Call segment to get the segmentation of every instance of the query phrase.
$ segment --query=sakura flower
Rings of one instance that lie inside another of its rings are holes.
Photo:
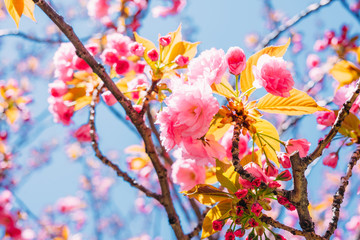
[[[75,49],[71,43],[62,43],[54,55],[53,60],[55,67],[55,75],[58,79],[66,82],[72,80],[72,76],[74,72],[73,67],[73,59],[75,55]]]
[[[173,92],[165,101],[167,106],[158,114],[156,123],[160,124],[161,140],[166,149],[169,150],[173,148],[176,144],[180,144],[184,138],[200,138],[207,132],[210,123],[213,117],[217,112],[219,108],[219,105],[216,99],[212,94],[210,86],[203,82],[197,82],[192,85],[180,84],[175,89],[174,87]]]
[[[316,112],[317,118],[317,123],[324,126],[329,126],[333,125],[336,119],[336,116],[334,112],[333,111],[329,112],[325,111],[320,111],[322,112]]]
[[[75,131],[73,135],[79,142],[91,142],[91,138],[90,131],[91,129],[90,124],[84,124]]]
[[[54,118],[54,122],[59,123],[63,123],[64,125],[68,125],[72,122],[71,117],[73,116],[74,110],[74,106],[69,106],[65,104],[62,100],[57,100],[51,97],[48,100],[50,105],[49,106],[49,111],[53,114]]]
[[[238,75],[245,69],[246,65],[246,57],[244,52],[241,48],[237,47],[232,47],[228,49],[228,50],[225,57],[229,68],[230,73],[235,74],[233,75]]]
[[[306,60],[307,67],[310,68],[317,67],[320,63],[320,59],[318,55],[314,54],[310,54],[310,56],[309,54]]]
[[[172,166],[172,172],[171,176],[173,180],[173,182],[180,185],[182,191],[185,190],[189,190],[196,185],[205,182],[205,168],[196,164],[195,160],[189,159],[177,159]]]
[[[117,103],[117,101],[114,95],[108,90],[101,94],[101,96],[104,101],[108,106],[112,106]]]
[[[232,151],[231,153],[232,145],[232,138],[234,126],[231,126],[228,131],[224,134],[223,138],[220,140],[220,144],[225,147],[226,152],[226,156],[228,159],[232,159]],[[248,135],[243,136],[245,135],[240,134],[239,139],[239,148],[238,146],[239,152],[239,159],[240,159],[246,155],[249,151],[248,147],[248,143],[250,139],[250,136]]]
[[[221,79],[226,70],[227,66],[225,60],[225,54],[222,49],[218,50],[214,48],[204,51],[198,57],[191,60],[188,66],[188,71],[189,69],[188,75],[190,83],[191,82],[199,81],[199,79],[203,79],[207,81],[211,86],[213,83],[217,84],[221,82]]]
[[[131,55],[130,50],[130,46],[132,43],[131,39],[127,36],[125,36],[119,33],[114,33],[107,36],[107,43],[106,48],[116,50],[118,56],[122,56],[126,57],[130,55]]]
[[[336,168],[338,161],[339,158],[338,153],[334,152],[331,153],[325,157],[324,156],[323,163],[324,165],[334,168]]]
[[[154,18],[156,18],[160,16],[163,17],[165,17],[169,15],[174,15],[178,13],[184,8],[186,4],[186,0],[172,0],[172,6],[167,7],[161,6],[154,7],[152,10],[152,14]]]
[[[251,162],[244,166],[244,169],[248,171],[253,176],[257,179],[258,179],[266,183],[268,183],[270,180],[265,174],[258,164]],[[246,180],[241,177],[239,177],[239,181],[242,186],[246,188],[250,188],[253,186],[250,182]]]
[[[164,47],[168,46],[171,42],[171,36],[169,35],[165,35],[167,36],[163,36],[159,38],[159,42],[162,47]]]
[[[311,145],[306,139],[291,139],[286,142],[286,149],[288,154],[290,155],[295,151],[299,151],[300,158],[301,157],[306,157]]]
[[[150,50],[147,52],[147,54],[151,61],[157,61],[159,58],[159,54],[158,52],[155,48]]]
[[[68,213],[73,211],[78,210],[85,207],[86,205],[84,202],[77,197],[72,196],[68,196],[58,200],[56,204],[58,211],[62,213]]]
[[[51,96],[56,97],[61,97],[66,94],[68,90],[66,85],[63,81],[59,80],[55,80],[55,81],[49,84],[49,91],[51,95]]]
[[[106,16],[107,16],[109,8],[108,0],[89,0],[87,7],[89,16],[96,19],[100,19]]]
[[[356,89],[356,82],[353,82],[352,84],[346,85],[342,87],[336,91],[333,101],[336,105],[341,106],[351,97],[353,93]],[[357,98],[352,106],[350,110],[352,113],[356,113],[359,109],[360,105],[360,98]]]
[[[290,72],[286,67],[286,63],[282,57],[274,57],[264,54],[258,60],[256,66],[253,66],[253,73],[255,77],[254,86],[259,87],[264,87],[266,91],[274,95],[282,97],[289,97],[290,95],[289,91],[293,88],[294,82]]]
[[[141,43],[133,42],[130,46],[130,52],[135,55],[140,57],[143,56],[145,49],[145,48]]]

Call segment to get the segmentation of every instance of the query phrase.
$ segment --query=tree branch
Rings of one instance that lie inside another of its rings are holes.
[[[347,0],[340,0],[340,2],[345,9],[347,11],[356,19],[359,24],[360,22],[360,17],[359,13],[352,11],[349,6],[347,2],[345,1]]]
[[[61,40],[45,39],[40,38],[33,36],[31,36],[23,32],[21,32],[18,30],[14,30],[2,29],[4,30],[0,30],[0,38],[4,37],[8,37],[10,36],[23,38],[23,39],[34,42],[39,43],[54,44],[58,44],[63,42],[65,42]]]
[[[139,117],[139,115],[132,106],[132,104],[119,89],[106,72],[104,67],[95,60],[95,59],[84,46],[73,30],[73,28],[64,21],[63,17],[56,13],[54,9],[44,0],[33,0],[36,5],[41,8],[44,13],[54,22],[73,44],[76,50],[76,54],[86,62],[92,69],[94,73],[98,75],[108,89],[114,96],[122,106],[144,140],[146,152],[151,160],[157,174],[162,192],[163,201],[162,205],[163,205],[167,213],[170,225],[171,225],[175,234],[178,239],[187,239],[180,224],[179,218],[174,207],[171,197],[169,183],[168,185],[167,171],[161,163],[159,158],[155,150],[155,147],[151,137],[151,130],[146,125],[142,117]]]
[[[105,156],[100,151],[96,137],[95,118],[95,110],[96,102],[98,97],[99,89],[95,89],[93,93],[93,96],[92,101],[90,105],[90,111],[89,122],[91,130],[90,131],[91,141],[92,147],[95,153],[96,157],[100,159],[102,163],[108,166],[114,170],[118,176],[122,178],[132,186],[143,192],[146,196],[151,197],[157,200],[161,203],[163,202],[161,195],[160,195],[149,190],[135,180],[131,178],[128,174],[120,169],[117,165],[112,162]],[[101,88],[102,83],[99,87]]]
[[[342,123],[344,120],[349,114],[351,107],[360,93],[360,82],[358,79],[355,90],[352,95],[343,105],[343,106],[339,112],[335,122],[332,127],[328,134],[326,136],[324,140],[320,141],[316,148],[311,154],[306,157],[302,159],[306,164],[307,165],[311,164],[314,160],[322,155],[322,153],[323,149],[328,145],[335,136],[340,128]]]
[[[263,39],[258,45],[256,48],[256,52],[263,48],[267,46],[284,32],[288,29],[293,26],[312,13],[318,11],[318,10],[334,1],[335,0],[322,0],[318,3],[315,3],[310,5],[304,10],[299,13],[288,20],[283,24],[263,38]]]
[[[290,227],[279,222],[266,215],[262,215],[261,220],[263,222],[267,224],[272,226],[272,227],[281,229],[289,232],[294,235],[308,237],[309,235],[309,233]],[[323,238],[322,237],[317,235],[315,233],[311,235],[312,238],[310,239],[317,240],[315,239],[323,240]]]
[[[348,165],[347,171],[345,176],[341,178],[341,183],[338,190],[335,194],[333,198],[333,202],[332,207],[333,214],[332,219],[324,236],[324,238],[329,239],[333,234],[337,227],[337,224],[339,219],[340,211],[340,207],[343,201],[346,189],[347,185],[348,187],[350,177],[352,176],[352,172],[353,168],[356,164],[360,157],[360,146],[358,146],[356,151],[352,153],[351,159]]]

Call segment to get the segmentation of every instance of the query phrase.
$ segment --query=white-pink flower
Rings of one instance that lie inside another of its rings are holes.
[[[55,67],[55,77],[56,77],[60,80],[64,81],[68,81],[72,80],[72,77],[74,72],[73,59],[75,55],[76,57],[75,50],[75,49],[71,43],[62,43],[54,55],[53,60]]]
[[[356,89],[356,82],[354,82],[352,83],[344,86],[337,90],[334,97],[333,101],[336,105],[341,106],[351,97],[353,93]],[[351,112],[355,113],[359,110],[360,104],[360,98],[358,97],[355,101],[350,110]]]
[[[63,123],[64,125],[68,125],[73,122],[72,121],[71,119],[73,115],[74,111],[74,106],[69,106],[65,104],[62,100],[63,99],[58,99],[51,97],[48,98],[49,106],[49,111],[53,114],[54,118],[54,122],[59,123]]]
[[[193,187],[198,184],[204,183],[205,181],[206,174],[205,167],[197,165],[195,161],[196,160],[188,159],[177,159],[172,166],[172,171],[171,175],[173,182],[180,185],[182,191],[186,190],[190,190]]]
[[[62,213],[68,213],[73,211],[78,210],[85,207],[86,205],[84,202],[77,197],[72,196],[68,196],[58,200],[56,204],[58,211]]]
[[[108,15],[109,6],[108,1],[109,0],[89,0],[88,5],[87,3],[87,8],[89,16],[96,19],[100,19]]]
[[[115,49],[118,55],[121,56],[127,57],[127,56],[131,55],[130,48],[130,46],[132,43],[131,39],[127,36],[125,36],[119,33],[113,33],[107,36],[107,43],[106,48],[111,49]]]
[[[311,143],[309,142],[305,139],[291,139],[286,142],[286,147],[287,153],[291,155],[293,152],[298,151],[299,151],[300,158],[301,157],[306,157],[308,152],[310,148]]]
[[[188,75],[190,83],[195,82],[200,80],[198,79],[202,79],[206,81],[211,85],[215,82],[217,84],[221,82],[221,79],[227,69],[227,65],[225,59],[225,52],[221,49],[218,50],[214,48],[204,51],[198,57],[191,60],[188,66],[188,71],[189,69]]]
[[[219,105],[216,99],[212,94],[211,87],[202,81],[198,81],[192,85],[184,84],[180,84],[175,88],[174,88],[172,93],[165,101],[167,106],[158,114],[156,123],[160,124],[161,138],[163,144],[166,148],[168,150],[172,149],[176,144],[180,144],[184,138],[200,138],[207,132],[210,123],[213,117],[217,112],[219,108]]]
[[[255,78],[254,85],[256,87],[264,87],[266,91],[274,95],[282,97],[289,97],[290,95],[289,91],[293,88],[294,82],[292,76],[290,72],[286,67],[286,63],[282,57],[274,57],[264,54],[258,60],[256,66],[253,66],[253,73]]]
[[[220,141],[220,143],[223,147],[224,146],[226,152],[226,156],[228,159],[232,159],[232,152],[231,154],[232,145],[233,129],[234,129],[232,125],[227,132],[224,135]],[[248,144],[248,143],[250,139],[249,135],[243,136],[245,135],[240,134],[239,141],[239,159],[243,158],[249,151]]]

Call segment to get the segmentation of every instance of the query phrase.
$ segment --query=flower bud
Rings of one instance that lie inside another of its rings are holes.
[[[140,57],[143,56],[145,49],[145,47],[140,43],[135,42],[131,44],[130,47],[130,52],[135,55]]]
[[[189,57],[184,56],[182,55],[178,55],[175,59],[175,63],[180,67],[182,67],[188,65],[189,61]]]
[[[292,176],[289,170],[286,170],[282,172],[276,177],[276,180],[284,181],[288,181],[291,180]]]
[[[247,195],[248,191],[247,189],[240,189],[236,192],[235,193],[236,197],[239,199],[243,198]]]
[[[251,212],[253,212],[258,218],[263,208],[259,203],[254,203],[251,208]]]
[[[235,236],[234,232],[233,232],[230,230],[228,230],[225,235],[225,240],[235,240]]]
[[[235,236],[239,238],[243,237],[245,234],[245,230],[243,229],[237,229],[234,233]]]
[[[212,222],[212,226],[215,231],[221,231],[223,226],[225,222],[222,220],[216,220]]]
[[[152,49],[148,51],[147,54],[151,61],[157,61],[159,58],[159,54],[156,49]]]
[[[246,57],[244,52],[241,48],[237,47],[231,47],[227,52],[225,58],[231,74],[238,75],[245,69],[246,65]]]
[[[334,168],[337,166],[338,160],[339,158],[337,153],[335,152],[333,152],[328,155],[329,156],[324,157],[323,162],[324,165]]]
[[[168,46],[171,42],[171,36],[169,35],[165,35],[167,36],[160,37],[159,40],[160,45],[164,47]]]
[[[117,100],[116,99],[110,91],[107,91],[101,94],[102,98],[107,105],[110,106],[115,105],[113,104],[117,103]]]

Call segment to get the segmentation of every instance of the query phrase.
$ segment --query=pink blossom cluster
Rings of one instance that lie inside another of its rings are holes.
[[[324,50],[328,47],[330,46],[336,49],[340,48],[341,47],[345,49],[349,49],[357,47],[356,46],[355,41],[351,40],[347,35],[349,29],[347,25],[343,25],[339,36],[336,36],[336,35],[335,31],[326,31],[323,38],[318,40],[314,43],[314,50],[316,51],[320,51]]]
[[[18,225],[18,216],[15,212],[14,214],[11,210],[12,206],[11,200],[12,202],[12,194],[9,190],[5,190],[0,193],[0,225],[2,225],[5,229],[5,234],[9,236],[11,239],[18,240],[23,240],[22,234],[22,230]]]
[[[158,17],[166,17],[170,15],[175,15],[182,11],[185,6],[187,1],[185,0],[171,0],[171,6],[165,7],[167,6],[157,6],[153,8],[152,9],[152,13],[153,17],[157,18]]]

